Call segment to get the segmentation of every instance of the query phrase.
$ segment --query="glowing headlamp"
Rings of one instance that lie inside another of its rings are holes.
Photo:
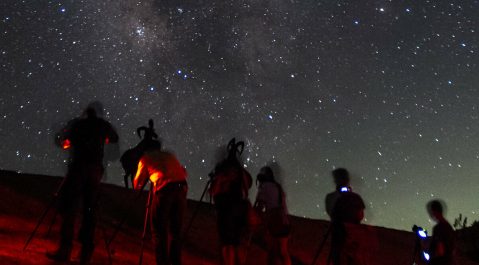
[[[412,231],[416,233],[418,237],[422,239],[426,239],[428,235],[427,234],[427,230],[423,229],[423,228],[416,225],[414,225],[412,229]]]
[[[426,261],[429,261],[430,260],[430,256],[427,252],[423,251],[423,256]]]

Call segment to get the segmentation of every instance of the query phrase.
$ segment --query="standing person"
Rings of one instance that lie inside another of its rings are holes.
[[[153,184],[153,196],[150,216],[152,235],[155,246],[156,265],[181,265],[181,232],[183,220],[183,215],[186,208],[187,182],[186,183],[187,174],[186,170],[172,153],[162,150],[160,141],[151,140],[146,147],[145,152],[139,162],[138,167],[134,181],[134,188],[138,190],[142,188],[149,179]]]
[[[348,253],[349,249],[346,243],[347,235],[345,224],[360,224],[364,216],[365,205],[360,195],[353,192],[350,186],[350,181],[349,172],[343,168],[339,168],[332,171],[333,178],[336,185],[336,190],[326,196],[326,209],[331,218],[332,232],[330,260],[331,258],[333,265],[349,264],[348,262],[356,258]]]
[[[434,265],[449,265],[453,264],[453,258],[455,246],[455,237],[453,228],[450,224],[445,218],[443,213],[444,209],[443,204],[438,200],[432,200],[427,205],[427,209],[430,216],[437,223],[434,227],[428,253],[430,256],[430,260],[429,264]]]
[[[283,188],[275,179],[272,169],[268,166],[262,167],[257,177],[257,182],[259,183],[257,195],[255,203],[255,208],[259,211],[266,229],[266,231],[268,238],[268,265],[272,265],[277,264],[278,260],[282,265],[291,265],[291,260],[288,249],[288,242],[290,231],[290,221],[289,221],[285,195]]]
[[[215,205],[217,216],[217,226],[220,239],[222,255],[222,263],[225,265],[238,265],[242,263],[244,258],[240,250],[242,236],[246,231],[248,223],[248,211],[251,207],[248,197],[248,192],[252,185],[252,180],[251,175],[244,169],[237,156],[242,154],[244,146],[244,142],[238,142],[233,138],[228,145],[228,154],[227,158],[217,164],[213,173],[210,175],[212,180],[209,192],[213,199]]]
[[[69,261],[71,253],[74,229],[75,214],[78,202],[81,200],[83,209],[83,217],[79,234],[79,239],[82,244],[80,255],[80,264],[88,264],[94,249],[94,236],[96,223],[95,214],[98,193],[100,182],[104,172],[103,162],[104,148],[105,143],[114,143],[118,142],[118,136],[111,124],[99,117],[103,110],[101,103],[95,102],[90,104],[84,112],[82,117],[73,120],[57,135],[64,148],[70,148],[70,156],[68,170],[61,189],[59,195],[58,211],[62,218],[62,223],[60,232],[61,236],[59,248],[54,253],[47,253],[47,257],[56,261]]]

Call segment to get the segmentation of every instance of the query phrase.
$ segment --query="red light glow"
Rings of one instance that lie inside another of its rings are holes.
[[[70,148],[71,147],[71,143],[69,139],[65,139],[62,143],[62,148],[65,149],[65,150]]]

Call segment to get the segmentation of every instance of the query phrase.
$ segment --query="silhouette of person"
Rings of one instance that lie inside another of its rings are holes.
[[[430,259],[429,264],[434,265],[449,265],[453,264],[453,258],[455,246],[455,236],[453,228],[450,224],[445,218],[443,213],[444,211],[443,203],[438,200],[431,200],[427,205],[427,209],[430,216],[437,224],[433,228],[433,232],[432,237],[430,243],[428,254],[430,255]]]
[[[114,143],[118,142],[118,136],[111,124],[98,116],[101,115],[103,108],[100,102],[92,102],[86,109],[81,117],[73,120],[59,133],[60,141],[64,143],[64,147],[70,149],[70,156],[67,173],[62,186],[58,195],[58,211],[62,218],[60,244],[57,250],[52,253],[47,253],[47,257],[53,260],[60,261],[65,261],[69,260],[71,254],[74,229],[75,214],[78,202],[82,201],[82,209],[83,217],[79,234],[79,239],[82,244],[80,255],[80,264],[88,264],[94,249],[94,236],[96,223],[95,214],[99,186],[104,172],[103,162],[104,148],[105,143]]]
[[[276,181],[271,167],[266,166],[261,168],[259,174],[257,175],[258,191],[255,202],[255,208],[260,214],[263,223],[266,227],[266,231],[269,238],[268,247],[268,265],[280,264],[285,265],[291,265],[291,260],[288,249],[288,242],[290,231],[290,223],[288,215],[284,190],[280,184]]]
[[[364,216],[365,205],[359,194],[353,192],[349,184],[350,180],[349,173],[345,168],[338,168],[331,172],[336,186],[336,190],[326,196],[326,209],[328,214],[330,215],[332,228],[331,250],[330,257],[333,265],[348,264],[347,261],[355,257],[348,257],[345,253],[345,247],[347,235],[345,224],[360,224]]]
[[[223,265],[237,265],[242,263],[244,258],[240,250],[241,238],[247,228],[248,222],[248,211],[251,205],[248,199],[248,192],[252,185],[252,177],[243,167],[238,158],[241,154],[244,147],[244,142],[240,142],[236,143],[234,137],[228,145],[228,153],[227,158],[217,164],[214,170],[210,175],[212,179],[211,185],[209,191],[214,203],[217,215],[217,225],[221,246]]]
[[[186,183],[187,174],[186,170],[172,153],[162,150],[160,141],[151,140],[146,147],[145,152],[139,162],[137,171],[134,180],[134,189],[141,189],[149,179],[153,184],[153,195],[150,218],[152,236],[155,246],[156,261],[157,265],[181,265],[181,232],[183,220],[183,215],[186,208],[187,182]]]

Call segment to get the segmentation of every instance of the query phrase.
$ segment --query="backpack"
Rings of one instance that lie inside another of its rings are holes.
[[[230,140],[227,146],[228,157],[217,165],[212,175],[211,184],[209,191],[210,195],[213,199],[220,195],[228,197],[234,200],[248,199],[248,191],[252,184],[252,179],[250,174],[246,171],[238,160],[236,155],[241,155],[244,149],[244,141],[236,142],[235,138]]]
[[[249,174],[237,161],[233,161],[225,160],[218,165],[215,170],[212,180],[209,192],[212,197],[214,198],[220,195],[225,195],[234,199],[246,199],[248,196],[248,190],[251,185],[252,180]]]

